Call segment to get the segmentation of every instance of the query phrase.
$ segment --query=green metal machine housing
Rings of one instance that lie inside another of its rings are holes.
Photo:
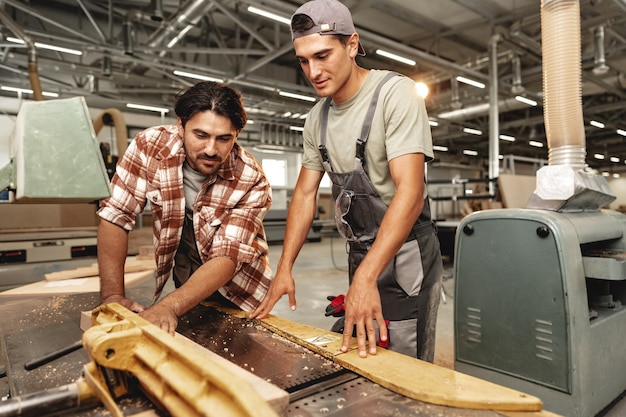
[[[469,374],[537,396],[543,400],[545,409],[570,417],[593,417],[626,390],[626,308],[626,268],[624,264],[626,215],[613,211],[601,210],[593,212],[563,212],[529,209],[501,209],[476,212],[462,219],[456,233],[455,264],[455,370]]]

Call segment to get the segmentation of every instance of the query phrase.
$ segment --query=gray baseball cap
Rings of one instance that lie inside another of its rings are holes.
[[[292,16],[293,17],[300,14],[308,16],[313,21],[314,26],[307,30],[296,32],[292,31],[292,41],[298,38],[317,33],[324,35],[345,35],[349,36],[356,32],[350,11],[347,7],[337,0],[312,0],[299,7]],[[358,55],[365,55],[365,50],[359,41]]]

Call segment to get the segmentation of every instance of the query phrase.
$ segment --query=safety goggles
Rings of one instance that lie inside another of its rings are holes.
[[[343,238],[350,240],[356,240],[356,238],[349,223],[345,219],[345,217],[349,211],[353,200],[355,196],[354,192],[350,190],[343,190],[337,197],[335,200],[335,209],[334,213],[336,226],[339,233]]]

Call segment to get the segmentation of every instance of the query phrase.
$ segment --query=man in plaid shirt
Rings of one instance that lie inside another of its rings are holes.
[[[205,299],[210,298],[248,311],[256,308],[267,293],[272,277],[268,256],[268,248],[262,221],[271,204],[270,185],[254,157],[237,144],[236,139],[248,120],[239,92],[225,85],[211,82],[201,82],[178,95],[175,107],[177,125],[152,127],[138,133],[118,164],[112,183],[112,196],[102,202],[99,212],[101,219],[98,230],[98,257],[102,304],[117,301],[173,335],[180,316]],[[142,212],[148,200],[152,209],[155,253],[157,267],[155,291],[152,306],[146,307],[124,296],[124,266],[128,245],[128,232],[134,228],[136,216]],[[159,300],[161,292],[172,272],[176,289]]]

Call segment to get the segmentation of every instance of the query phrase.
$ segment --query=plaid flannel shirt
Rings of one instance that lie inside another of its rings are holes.
[[[271,204],[271,193],[268,181],[254,158],[236,143],[230,156],[216,174],[208,177],[194,202],[193,218],[194,230],[200,256],[204,262],[216,257],[228,257],[236,263],[236,271],[232,279],[218,291],[245,311],[256,308],[267,292],[272,278],[268,257],[268,248],[262,221]],[[112,182],[112,194],[110,198],[103,200],[98,213],[100,217],[129,231],[134,228],[136,216],[143,211],[146,201],[150,202],[153,218],[153,236],[157,269],[154,302],[158,299],[166,282],[170,277],[176,251],[180,243],[185,213],[182,166],[185,159],[185,151],[176,126],[161,126],[147,129],[137,134],[118,164]]]

